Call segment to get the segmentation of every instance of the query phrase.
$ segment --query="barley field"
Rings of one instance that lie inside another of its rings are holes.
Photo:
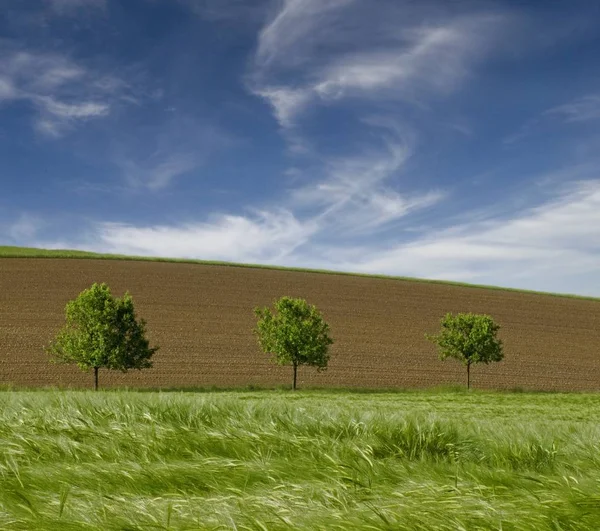
[[[597,530],[600,525],[600,396],[592,394],[502,393],[443,390],[379,393],[336,391],[245,391],[211,392],[64,391],[56,390],[22,391],[0,391],[0,529],[38,530],[184,530],[384,529]]]

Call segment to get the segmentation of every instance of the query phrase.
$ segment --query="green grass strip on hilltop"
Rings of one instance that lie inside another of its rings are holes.
[[[171,258],[147,256],[138,256],[98,253],[88,251],[55,249],[45,249],[10,246],[0,246],[0,258],[37,258],[112,260],[174,263],[261,269],[279,271],[285,271],[345,276],[424,283],[479,289],[567,298],[594,301],[600,301],[599,297],[560,293],[556,293],[480,284],[473,284],[456,281],[427,279],[379,274],[374,274],[282,266],[263,264],[237,263],[222,261],[179,258]]]

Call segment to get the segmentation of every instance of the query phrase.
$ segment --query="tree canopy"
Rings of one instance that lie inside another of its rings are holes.
[[[500,327],[489,315],[469,313],[459,313],[455,315],[448,313],[441,320],[441,332],[436,335],[426,335],[426,338],[438,346],[440,359],[454,358],[462,362],[467,368],[467,387],[470,388],[470,365],[478,363],[488,364],[501,361],[504,357],[502,341],[496,337]]]
[[[126,372],[130,369],[143,369],[152,367],[151,358],[159,347],[149,347],[149,342],[146,338],[146,322],[142,319],[137,319],[131,294],[127,293],[121,298],[113,297],[107,284],[93,284],[90,288],[81,292],[77,298],[68,302],[66,306],[66,323],[47,350],[56,362],[76,364],[83,370],[94,369],[95,389],[98,389],[98,370],[102,368]]]
[[[330,358],[329,347],[333,342],[329,334],[329,326],[326,322],[316,306],[308,304],[304,299],[298,298],[283,297],[274,303],[274,311],[268,308],[255,308],[255,315],[259,318],[255,331],[260,345],[264,352],[272,355],[275,362],[281,365],[291,365],[293,369],[293,390],[297,388],[297,370],[299,366],[304,365],[316,367],[320,371],[326,369]]]

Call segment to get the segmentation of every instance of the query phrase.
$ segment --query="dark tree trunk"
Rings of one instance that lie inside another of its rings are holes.
[[[468,363],[467,366],[467,388],[470,389],[470,363]]]
[[[293,390],[295,391],[297,387],[297,371],[298,365],[294,361],[293,366]]]
[[[99,369],[98,367],[94,367],[94,390],[97,391],[98,389],[98,375]]]

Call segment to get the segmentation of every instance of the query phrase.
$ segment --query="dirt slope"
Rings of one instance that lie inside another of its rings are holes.
[[[251,331],[254,325],[253,306],[267,305],[280,295],[302,296],[323,310],[336,341],[328,371],[320,374],[303,367],[299,374],[299,386],[415,387],[464,382],[464,369],[455,361],[438,362],[434,347],[424,340],[424,332],[436,332],[440,317],[447,311],[467,311],[491,313],[502,326],[502,337],[505,342],[505,362],[491,366],[477,366],[472,372],[472,382],[478,387],[583,390],[600,389],[600,302],[503,291],[395,280],[208,265],[122,261],[0,258],[0,384],[91,386],[92,376],[73,368],[51,365],[43,349],[64,321],[64,304],[94,282],[107,282],[118,296],[128,289],[134,297],[139,314],[147,320],[152,341],[161,345],[153,370],[125,374],[101,371],[101,385],[156,386],[232,386],[281,384],[290,382],[290,369],[272,366],[259,350]]]

